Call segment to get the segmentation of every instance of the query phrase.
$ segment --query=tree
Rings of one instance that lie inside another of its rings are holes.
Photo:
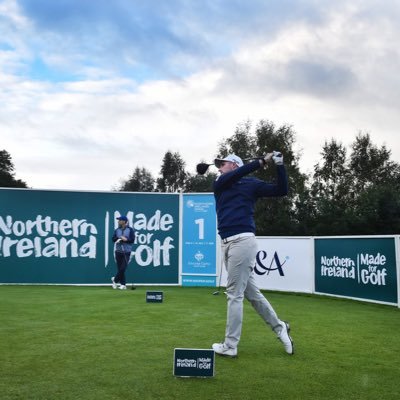
[[[325,142],[322,152],[322,163],[315,165],[311,194],[314,213],[312,217],[311,234],[318,235],[332,235],[385,234],[400,232],[400,165],[390,160],[391,153],[384,145],[380,148],[373,144],[369,135],[359,133],[350,147],[351,151],[349,158],[345,147],[333,139],[329,143]]]
[[[184,191],[189,192],[195,193],[212,192],[213,188],[212,187],[215,180],[218,174],[212,172],[208,172],[204,175],[195,175],[188,173],[186,177]]]
[[[15,168],[10,154],[5,150],[0,150],[0,187],[11,187],[26,188],[27,184],[23,181],[15,178]]]
[[[352,175],[352,182],[354,189],[354,211],[350,223],[352,227],[351,234],[383,234],[398,233],[400,230],[400,165],[391,160],[391,152],[384,146],[378,147],[372,143],[370,135],[359,133],[351,146],[352,150],[350,158],[350,167]]]
[[[398,182],[396,185],[382,184],[374,185],[369,187],[359,195],[356,203],[353,217],[350,223],[352,227],[351,234],[396,234],[400,232],[400,185]]]
[[[325,142],[321,154],[323,163],[314,165],[314,176],[313,189],[320,197],[332,201],[342,198],[348,195],[350,182],[349,180],[350,172],[347,166],[347,151],[345,147],[334,139],[329,142]]]
[[[273,198],[266,201],[259,201],[256,206],[256,221],[259,231],[265,235],[293,235],[306,234],[306,229],[307,221],[301,221],[302,215],[306,215],[307,201],[306,189],[307,179],[306,175],[300,172],[299,162],[300,158],[300,153],[294,150],[296,135],[291,125],[284,125],[277,127],[271,121],[261,120],[257,126],[255,134],[256,138],[257,154],[262,154],[267,153],[273,150],[278,150],[282,152],[284,156],[284,160],[288,177],[288,184],[289,190],[288,195],[282,198]],[[276,171],[272,164],[268,167],[257,171],[256,176],[265,181],[275,181]]]
[[[390,160],[391,155],[391,151],[384,146],[380,148],[373,144],[368,133],[365,134],[359,133],[351,146],[352,150],[350,158],[350,166],[353,177],[353,184],[356,191],[361,192],[372,185],[397,182],[400,176],[400,165]]]
[[[161,192],[176,192],[180,191],[184,189],[186,176],[185,167],[185,163],[179,153],[180,152],[175,152],[167,151],[164,156],[160,172],[160,178],[157,179],[157,190]]]
[[[325,142],[321,153],[322,161],[314,166],[313,182],[311,188],[311,200],[314,212],[311,233],[321,235],[345,234],[349,233],[349,221],[352,219],[350,213],[354,204],[354,193],[352,185],[352,177],[348,167],[347,152],[345,147],[334,139],[329,142]]]
[[[304,234],[305,227],[304,222],[299,220],[303,214],[308,214],[303,210],[306,205],[303,200],[307,198],[306,191],[307,177],[301,173],[298,164],[300,155],[294,151],[295,133],[291,126],[285,125],[278,128],[270,121],[261,120],[256,127],[255,133],[251,133],[251,123],[247,121],[237,127],[233,136],[223,141],[219,147],[219,156],[225,156],[229,153],[235,153],[244,159],[262,155],[275,150],[279,150],[283,153],[289,181],[289,195],[283,198],[274,198],[258,201],[255,210],[255,218],[258,235],[291,235]],[[276,177],[276,170],[271,164],[267,168],[258,170],[253,174],[264,181],[274,181]]]
[[[240,123],[236,128],[234,134],[230,137],[223,140],[219,145],[218,153],[217,157],[222,158],[226,156],[230,153],[233,153],[239,156],[243,159],[248,159],[256,156],[257,148],[254,135],[251,132],[251,123],[248,119],[247,121]]]
[[[135,167],[134,171],[130,177],[125,181],[123,181],[119,189],[121,191],[144,192],[153,192],[155,187],[155,180],[150,171],[143,167]]]

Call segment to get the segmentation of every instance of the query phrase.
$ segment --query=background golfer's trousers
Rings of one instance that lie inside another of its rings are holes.
[[[114,278],[115,283],[119,283],[122,285],[126,285],[125,271],[126,271],[130,259],[131,253],[125,253],[116,251],[115,253],[115,257],[118,271]]]

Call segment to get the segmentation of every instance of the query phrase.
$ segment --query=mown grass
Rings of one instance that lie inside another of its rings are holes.
[[[242,338],[237,359],[216,358],[216,377],[209,379],[185,379],[172,377],[173,348],[178,347],[209,348],[213,342],[222,340],[225,326],[226,302],[224,295],[212,296],[213,288],[164,287],[165,302],[161,304],[145,304],[145,288],[139,288],[135,291],[114,291],[107,287],[0,286],[0,399],[9,399],[253,399],[398,399],[400,332],[400,311],[393,307],[313,296],[272,293],[266,294],[281,318],[290,320],[297,353],[293,356],[286,355],[280,343],[253,310],[246,304]]]

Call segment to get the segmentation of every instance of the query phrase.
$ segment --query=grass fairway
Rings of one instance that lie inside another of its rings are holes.
[[[243,334],[237,359],[216,358],[216,377],[209,379],[185,379],[172,377],[172,360],[174,347],[210,348],[213,342],[222,340],[225,326],[226,301],[224,295],[212,296],[213,288],[163,288],[165,299],[164,304],[145,304],[145,288],[139,288],[135,291],[114,291],[108,287],[0,286],[0,399],[191,399],[347,399],[399,399],[399,387],[400,311],[393,307],[313,296],[270,293],[267,296],[281,317],[290,321],[296,348],[295,356],[286,355],[281,344],[246,302],[245,308]]]

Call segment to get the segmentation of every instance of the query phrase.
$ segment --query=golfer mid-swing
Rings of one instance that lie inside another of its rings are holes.
[[[289,335],[289,324],[280,320],[270,304],[257,287],[253,273],[257,251],[257,245],[255,235],[254,207],[258,198],[267,197],[284,196],[288,193],[286,172],[283,163],[283,155],[277,151],[266,155],[264,159],[256,160],[244,166],[241,158],[233,154],[229,155],[223,159],[216,159],[215,164],[221,174],[214,183],[214,194],[216,201],[216,206],[218,225],[218,231],[222,241],[222,255],[227,272],[227,320],[224,343],[214,343],[212,347],[217,354],[233,357],[237,356],[237,349],[241,334],[243,314],[243,301],[244,297],[249,301],[257,312],[276,334],[284,346],[285,350],[288,354],[294,354],[293,341]],[[268,183],[253,177],[245,177],[249,174],[264,166],[272,158],[277,167],[277,183]]]

